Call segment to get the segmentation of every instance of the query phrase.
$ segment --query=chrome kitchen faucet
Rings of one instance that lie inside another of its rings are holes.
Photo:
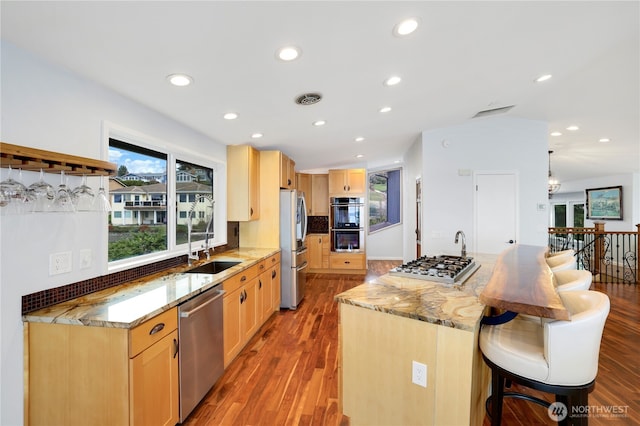
[[[459,241],[459,236],[462,236],[462,238],[461,257],[466,257],[466,244],[465,235],[463,231],[459,229],[456,233],[454,242],[456,245]]]

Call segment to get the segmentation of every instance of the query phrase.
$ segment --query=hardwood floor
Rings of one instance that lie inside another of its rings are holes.
[[[350,420],[339,412],[337,356],[338,328],[338,306],[333,299],[334,295],[358,285],[373,276],[383,274],[399,262],[375,261],[369,263],[368,277],[324,274],[308,274],[306,297],[296,311],[282,310],[271,317],[263,326],[225,372],[223,376],[185,422],[186,425],[348,425]],[[595,290],[606,292],[611,298],[611,311],[605,327],[601,349],[599,371],[594,392],[589,395],[589,404],[602,412],[598,416],[594,415],[589,418],[590,424],[607,426],[640,424],[640,364],[637,357],[640,352],[640,308],[637,287],[626,285],[598,285]],[[506,398],[503,410],[503,425],[554,425],[543,407],[523,401]],[[626,410],[625,417],[613,417],[601,411],[611,409]],[[538,396],[548,399],[547,395],[538,392]],[[484,425],[490,425],[489,419],[485,418]]]

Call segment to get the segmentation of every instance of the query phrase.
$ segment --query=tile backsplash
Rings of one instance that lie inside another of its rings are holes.
[[[307,229],[307,233],[316,233],[325,234],[329,233],[329,220],[328,216],[309,216],[308,219]]]

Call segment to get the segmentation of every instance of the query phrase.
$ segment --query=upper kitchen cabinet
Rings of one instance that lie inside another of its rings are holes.
[[[330,197],[342,197],[365,196],[366,188],[366,173],[365,169],[337,169],[333,170],[329,170],[328,178],[329,194]]]
[[[280,188],[285,189],[293,189],[296,187],[295,162],[284,153],[280,152]]]
[[[311,206],[311,216],[329,216],[329,178],[327,174],[313,174],[311,177],[311,191],[312,195]]]
[[[312,185],[311,181],[312,175],[304,173],[296,173],[296,188],[299,193],[304,193],[306,202],[307,214],[308,216],[312,216],[312,199],[313,201]]]
[[[259,218],[260,206],[260,152],[248,145],[227,146],[227,221],[251,221]]]

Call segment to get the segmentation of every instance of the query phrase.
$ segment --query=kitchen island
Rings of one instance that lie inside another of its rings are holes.
[[[484,417],[484,403],[489,393],[490,371],[483,362],[477,343],[481,320],[485,312],[485,306],[477,299],[491,276],[497,255],[471,255],[481,267],[462,284],[448,284],[387,274],[336,296],[340,310],[340,397],[343,413],[351,419],[352,424],[481,425]],[[412,383],[413,361],[426,365],[426,388]]]

